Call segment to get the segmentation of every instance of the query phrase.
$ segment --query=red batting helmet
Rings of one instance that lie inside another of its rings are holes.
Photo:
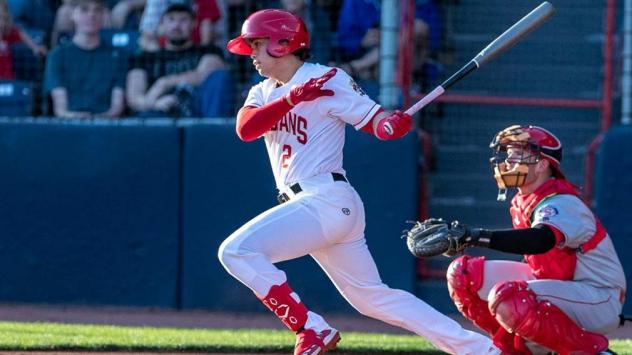
[[[228,42],[227,49],[232,53],[242,55],[252,55],[252,50],[246,41],[248,39],[265,38],[269,39],[267,47],[267,52],[274,57],[281,57],[303,48],[309,48],[309,35],[306,26],[300,17],[296,16],[289,12],[275,9],[266,9],[254,13],[247,18],[242,26],[241,35]]]
[[[525,126],[515,125],[504,129],[496,134],[490,144],[490,148],[494,149],[494,156],[490,159],[494,172],[494,176],[501,191],[498,198],[501,199],[505,189],[509,187],[519,187],[523,185],[526,180],[526,176],[528,169],[527,165],[534,164],[543,159],[547,160],[553,171],[553,175],[560,179],[566,179],[561,169],[560,164],[562,157],[562,145],[559,139],[550,132],[540,127],[534,126]],[[522,148],[523,155],[513,162],[515,166],[509,171],[506,162],[507,154],[507,148],[512,146]]]

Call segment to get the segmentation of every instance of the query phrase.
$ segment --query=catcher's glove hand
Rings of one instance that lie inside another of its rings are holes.
[[[407,239],[407,245],[409,250],[414,256],[419,258],[435,256],[442,254],[449,257],[457,254],[461,252],[467,247],[476,244],[480,230],[472,230],[455,220],[450,224],[442,219],[436,219],[432,218],[421,222],[416,222],[411,230],[406,230],[403,236]]]

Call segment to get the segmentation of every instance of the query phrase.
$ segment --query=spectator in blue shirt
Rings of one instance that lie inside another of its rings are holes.
[[[103,0],[73,0],[72,20],[76,29],[71,42],[59,46],[52,50],[47,61],[45,73],[45,92],[51,95],[54,115],[58,117],[69,118],[87,118],[95,116],[106,117],[120,117],[124,111],[124,86],[125,64],[119,52],[107,44],[102,42],[99,33],[103,25],[106,8]]]
[[[53,26],[54,17],[52,1],[46,0],[7,0],[10,12],[11,13],[16,24],[25,30],[40,30],[47,34]]]
[[[380,2],[376,0],[344,0],[339,16],[337,32],[340,65],[343,69],[356,78],[371,82],[377,80],[377,64],[379,60],[380,15],[381,7]],[[421,71],[429,54],[439,48],[441,36],[441,24],[439,10],[435,0],[415,0],[415,6],[413,71]],[[365,82],[363,86],[372,85]]]
[[[337,27],[338,37],[338,48],[342,61],[347,61],[359,58],[371,49],[378,45],[380,13],[380,2],[376,0],[344,0],[342,7],[339,14]]]

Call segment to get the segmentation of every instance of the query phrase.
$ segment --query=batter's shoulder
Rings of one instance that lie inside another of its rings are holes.
[[[331,79],[341,79],[339,78],[345,79],[349,78],[348,74],[342,69],[338,67],[334,67],[320,64],[318,63],[314,63],[306,62],[305,65],[312,76],[316,77],[317,76],[321,76],[328,72],[332,69],[337,68],[336,75]]]

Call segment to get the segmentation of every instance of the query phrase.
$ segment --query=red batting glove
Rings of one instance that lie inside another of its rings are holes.
[[[331,90],[324,90],[320,88],[337,73],[337,69],[333,68],[322,76],[318,78],[313,78],[302,84],[293,87],[285,97],[286,101],[292,106],[294,106],[301,102],[310,101],[322,96],[333,96],[334,92]]]
[[[377,124],[377,129],[375,134],[378,139],[385,140],[393,140],[404,136],[411,130],[412,124],[412,117],[405,113],[398,110],[392,112],[389,116],[382,118]]]

